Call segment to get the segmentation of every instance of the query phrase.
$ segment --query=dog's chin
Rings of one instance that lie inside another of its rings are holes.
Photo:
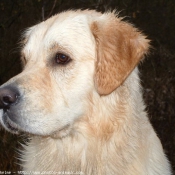
[[[56,131],[51,134],[50,135],[51,138],[56,139],[61,139],[67,137],[69,134],[70,136],[70,134],[72,131],[73,130],[71,124],[67,124],[67,125],[57,131]]]
[[[14,134],[19,134],[20,132],[19,126],[9,118],[8,114],[5,112],[4,113],[1,109],[0,113],[1,123],[6,130]]]

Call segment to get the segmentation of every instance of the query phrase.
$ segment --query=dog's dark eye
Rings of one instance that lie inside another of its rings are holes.
[[[69,62],[70,61],[70,57],[66,55],[61,53],[57,53],[55,57],[55,60],[57,64],[65,64]]]

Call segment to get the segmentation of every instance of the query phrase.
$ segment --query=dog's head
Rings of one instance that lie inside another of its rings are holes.
[[[136,29],[131,25],[123,21],[113,13],[102,14],[94,11],[68,11],[57,15],[27,30],[24,35],[23,46],[21,53],[21,57],[24,67],[23,72],[14,77],[0,87],[0,120],[3,126],[12,133],[17,133],[21,131],[44,136],[51,135],[57,132],[64,131],[68,133],[72,125],[75,121],[86,113],[87,109],[87,101],[89,94],[94,93],[105,96],[109,95],[122,84],[135,67],[140,60],[147,51],[149,46],[149,41]]]

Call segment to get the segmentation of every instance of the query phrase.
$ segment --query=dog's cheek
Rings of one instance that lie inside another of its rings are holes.
[[[77,66],[74,67],[74,71],[73,69],[72,72],[69,77],[62,81],[57,80],[58,94],[57,96],[61,97],[57,100],[65,102],[61,105],[65,105],[63,107],[63,111],[64,113],[64,108],[70,111],[70,115],[68,116],[64,116],[70,118],[67,120],[74,120],[79,117],[80,117],[85,113],[86,109],[86,103],[88,94],[92,92],[94,88],[93,79],[94,65],[94,61],[88,61],[85,63],[77,63]]]

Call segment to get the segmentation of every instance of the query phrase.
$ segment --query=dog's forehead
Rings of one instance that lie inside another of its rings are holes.
[[[47,44],[49,44],[52,42],[60,42],[60,44],[71,44],[71,42],[77,42],[81,40],[89,37],[90,29],[88,21],[85,15],[77,15],[79,16],[65,18],[64,20],[60,20],[59,18],[53,23],[51,27],[48,27],[46,34],[44,38],[44,43],[47,48]],[[78,39],[81,35],[81,39],[80,40]]]
[[[79,13],[77,14],[68,12],[70,13],[65,13],[59,14],[50,18],[47,20],[38,24],[38,25],[34,26],[27,31],[26,34],[27,41],[25,46],[23,50],[27,53],[33,52],[33,50],[37,50],[43,48],[46,50],[50,48],[55,43],[63,47],[69,48],[73,50],[79,50],[79,46],[89,47],[92,45],[93,39],[92,34],[90,30],[90,15],[89,15],[85,13]]]

